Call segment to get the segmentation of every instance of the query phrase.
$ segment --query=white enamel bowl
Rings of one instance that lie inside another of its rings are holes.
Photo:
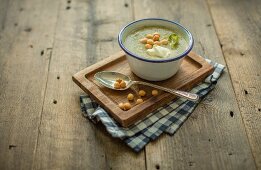
[[[146,18],[148,19],[143,19],[132,22],[125,26],[120,32],[118,36],[118,41],[121,48],[125,51],[127,58],[129,64],[132,71],[138,76],[146,80],[153,81],[159,81],[167,79],[173,76],[177,72],[180,67],[182,60],[191,50],[193,46],[193,38],[191,33],[183,26],[176,22],[163,19],[155,18]],[[181,36],[188,42],[188,47],[177,56],[172,56],[166,59],[150,59],[139,56],[130,51],[125,47],[123,42],[127,36],[135,30],[147,26],[162,26],[179,33],[177,34]]]

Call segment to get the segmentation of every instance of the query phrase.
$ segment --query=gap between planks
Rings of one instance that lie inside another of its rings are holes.
[[[47,87],[49,74],[50,69],[50,65],[52,56],[52,48],[47,48],[46,52],[47,54],[45,55],[48,55],[49,60],[48,64],[47,75],[45,82],[44,93],[42,105],[40,116],[40,119],[38,125],[38,131],[36,140],[36,144],[34,148],[33,154],[33,158],[32,167],[34,167],[35,159],[35,157],[37,150],[39,142],[39,137],[41,133],[40,126],[41,128],[42,118],[43,110],[45,102],[45,99]],[[54,44],[54,42],[53,44],[52,46],[55,47],[53,46]]]
[[[56,22],[55,24],[53,38],[52,47],[46,48],[46,54],[50,56],[47,57],[49,58],[48,67],[47,75],[46,79],[46,83],[44,89],[44,93],[42,105],[40,116],[40,119],[38,125],[38,131],[36,140],[36,144],[33,153],[33,157],[32,168],[34,168],[35,164],[35,159],[38,147],[39,141],[39,137],[41,133],[41,129],[40,131],[42,120],[43,111],[44,107],[46,94],[48,82],[50,69],[51,62],[53,49],[55,44],[55,37],[57,29],[56,30],[59,17],[60,11],[59,13],[61,5],[60,0],[59,1],[57,11]]]

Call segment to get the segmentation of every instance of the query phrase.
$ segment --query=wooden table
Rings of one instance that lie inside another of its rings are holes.
[[[242,0],[153,0],[149,1],[131,0],[85,0],[0,0],[0,169],[134,169],[256,169],[261,169],[261,56],[260,52],[261,42],[261,1],[257,0],[246,1]],[[103,127],[97,127],[81,116],[79,105],[79,95],[84,93],[71,81],[71,76],[78,71],[120,50],[116,39],[119,31],[124,25],[131,21],[148,17],[159,17],[177,21],[186,26],[193,33],[195,40],[194,51],[215,61],[226,65],[226,70],[215,89],[202,101],[192,115],[174,136],[163,135],[157,140],[147,145],[145,149],[139,153],[135,153],[119,140],[111,137],[106,132]]]

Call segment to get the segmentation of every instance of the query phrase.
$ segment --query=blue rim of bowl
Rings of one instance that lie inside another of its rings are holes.
[[[186,56],[192,49],[194,44],[194,40],[192,35],[185,27],[178,23],[177,22],[164,19],[160,18],[144,18],[146,19],[142,19],[134,21],[128,24],[124,27],[121,30],[118,35],[118,42],[120,46],[124,51],[124,52],[133,57],[140,60],[147,62],[158,63],[169,62],[173,61],[178,60]],[[131,52],[126,48],[124,46],[122,40],[122,34],[126,28],[130,26],[135,23],[140,22],[145,20],[159,20],[169,22],[179,26],[182,29],[186,32],[189,38],[190,39],[188,48],[181,54],[175,57],[171,57],[167,59],[160,60],[160,59],[155,60],[151,59],[147,59],[143,57],[141,57]]]

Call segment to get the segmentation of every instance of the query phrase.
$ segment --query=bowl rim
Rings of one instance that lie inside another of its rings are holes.
[[[145,18],[143,19],[136,20],[132,22],[131,22],[122,28],[118,35],[118,42],[120,46],[123,50],[126,53],[130,56],[134,57],[135,58],[146,62],[159,63],[175,61],[180,59],[186,56],[192,49],[194,44],[194,40],[192,34],[183,26],[177,22],[168,20],[167,19],[159,18]],[[122,39],[122,35],[126,28],[138,22],[141,22],[145,20],[158,20],[162,21],[169,22],[178,26],[186,32],[188,36],[190,41],[189,42],[188,48],[182,53],[179,55],[175,57],[171,57],[166,59],[149,59],[142,57],[139,56],[133,53],[126,48],[123,44]]]

